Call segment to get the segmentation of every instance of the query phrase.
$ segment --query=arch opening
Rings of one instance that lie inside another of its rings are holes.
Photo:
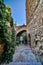
[[[27,31],[25,30],[23,30],[19,32],[16,37],[16,41],[19,41],[19,44],[21,44],[21,36],[22,38],[22,44],[27,44]]]

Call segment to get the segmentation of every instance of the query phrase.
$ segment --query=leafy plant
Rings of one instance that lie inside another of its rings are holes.
[[[0,0],[0,40],[1,40],[0,46],[1,44],[4,44],[4,48],[3,49],[4,51],[3,51],[2,55],[0,55],[0,65],[1,63],[8,63],[12,61],[13,55],[14,54],[14,50],[15,50],[15,30],[14,31],[13,18],[11,17],[11,11],[10,11],[11,9],[9,10],[9,7],[7,8],[6,5],[4,4],[4,0]],[[9,31],[9,28],[8,28],[8,22],[10,24],[11,32]],[[8,11],[5,10],[8,9]],[[10,12],[10,13],[9,13]]]

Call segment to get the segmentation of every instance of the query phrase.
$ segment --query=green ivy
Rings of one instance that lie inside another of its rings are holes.
[[[4,51],[2,55],[0,57],[0,64],[3,63],[8,63],[12,61],[13,56],[15,49],[15,31],[13,23],[14,25],[13,20],[14,19],[10,16],[12,15],[7,12],[6,11],[6,5],[4,4],[4,0],[0,0],[0,39],[2,40],[1,44],[4,44],[5,43],[4,47]],[[10,25],[11,28],[13,30],[11,31],[12,35],[10,37],[10,31],[9,33],[7,24],[9,21]]]

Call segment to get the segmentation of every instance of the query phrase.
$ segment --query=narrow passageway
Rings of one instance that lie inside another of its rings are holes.
[[[25,45],[20,45],[20,46],[16,48],[15,53],[13,57],[13,61],[16,62],[28,62],[33,61],[37,61],[35,58],[35,56],[32,52],[31,48],[29,46]]]
[[[17,48],[16,46],[15,54],[13,56],[13,60],[12,65],[23,65],[24,62],[24,65],[27,65],[26,63],[28,63],[28,65],[37,65],[41,65],[40,61],[39,64],[38,63],[36,59],[34,54],[32,52],[31,47],[30,49],[29,45],[24,45],[23,44],[19,45]],[[18,64],[19,63],[21,64]],[[32,64],[32,63],[33,63],[34,64]],[[9,65],[10,65],[10,64],[9,63]]]

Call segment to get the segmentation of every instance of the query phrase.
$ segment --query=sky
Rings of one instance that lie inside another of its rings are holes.
[[[12,15],[14,22],[16,22],[17,25],[21,25],[26,24],[26,10],[25,12],[26,6],[26,0],[4,0],[4,3],[10,7],[12,11]]]

